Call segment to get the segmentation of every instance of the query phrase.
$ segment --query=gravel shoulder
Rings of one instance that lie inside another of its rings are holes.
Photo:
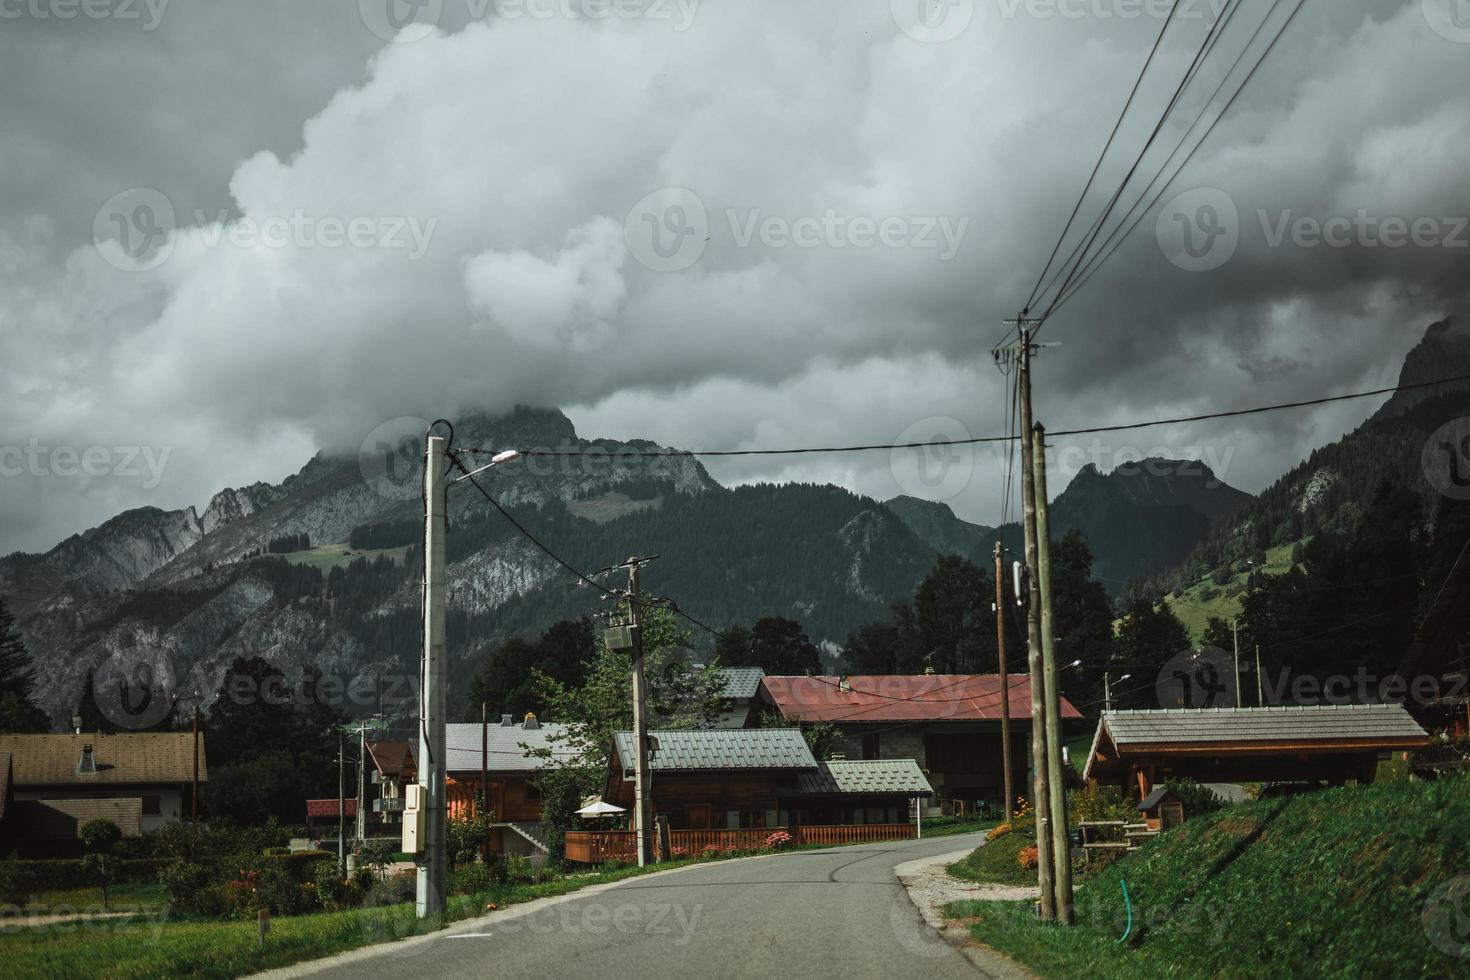
[[[1035,975],[1010,959],[975,941],[968,928],[959,921],[945,918],[941,910],[948,903],[965,900],[1015,901],[1039,898],[1039,890],[1033,886],[1012,886],[965,881],[950,877],[946,871],[947,866],[970,855],[970,848],[941,855],[905,862],[896,866],[894,871],[927,924],[970,960],[983,975],[1001,980],[1034,980]]]

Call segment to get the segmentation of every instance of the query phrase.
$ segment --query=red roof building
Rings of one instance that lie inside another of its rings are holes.
[[[849,759],[916,759],[934,788],[939,802],[999,805],[1003,794],[1003,757],[1001,735],[1001,686],[999,674],[933,675],[771,676],[763,678],[758,696],[768,712],[773,709],[788,723],[827,722],[840,730],[834,750]],[[1013,784],[1017,795],[1029,795],[1030,685],[1028,675],[1009,675],[1007,686],[1012,733]],[[1063,698],[1062,722],[1079,725],[1083,716]]]

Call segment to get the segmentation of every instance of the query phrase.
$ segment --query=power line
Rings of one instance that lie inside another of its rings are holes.
[[[1017,442],[1021,436],[1008,434],[960,439],[934,440],[924,442],[774,449],[619,451],[554,450],[520,450],[520,456],[546,458],[587,458],[606,459],[615,455],[620,458],[695,458],[822,454],[973,445]],[[1055,437],[1097,434],[1252,415],[1297,408],[1309,407],[1470,381],[1470,373],[1424,382],[1400,385],[1359,392],[1239,409],[1094,427],[1048,430],[1048,436]],[[495,454],[504,450],[476,448],[455,450],[455,454]],[[477,482],[471,481],[484,493]]]
[[[1131,233],[1174,183],[1242,94],[1305,4],[1306,0],[1298,0],[1296,4],[1240,85],[1178,167],[1144,209],[1128,224],[1133,208],[1103,246],[1104,250],[1089,261],[1088,268],[1080,279],[1060,293],[1048,310],[1048,316],[1069,301],[1117,250]],[[1281,2],[1275,5],[1242,51],[1236,62],[1227,73],[1199,116],[1156,176],[1155,181],[1161,176],[1195,127],[1204,117],[1205,110],[1223,88]],[[1143,196],[1148,196],[1147,187]]]
[[[1131,107],[1172,23],[1180,5],[1176,3],[1171,8],[1159,33],[1114,125],[1052,252],[1041,272],[1022,313],[1023,318],[1042,293],[1042,285],[1097,177],[1103,163]]]

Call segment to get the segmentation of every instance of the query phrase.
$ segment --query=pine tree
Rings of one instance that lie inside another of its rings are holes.
[[[4,602],[0,599],[0,732],[45,732],[50,726],[48,714],[34,703],[35,676],[34,665],[16,625],[16,621]]]

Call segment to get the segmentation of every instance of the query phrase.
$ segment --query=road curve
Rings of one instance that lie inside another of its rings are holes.
[[[512,908],[427,936],[372,947],[262,975],[277,978],[294,977],[453,980],[492,976],[544,980],[640,977],[675,980],[703,977],[921,977],[939,980],[975,980],[983,974],[925,924],[894,874],[894,865],[979,844],[980,834],[854,846],[691,866]]]

